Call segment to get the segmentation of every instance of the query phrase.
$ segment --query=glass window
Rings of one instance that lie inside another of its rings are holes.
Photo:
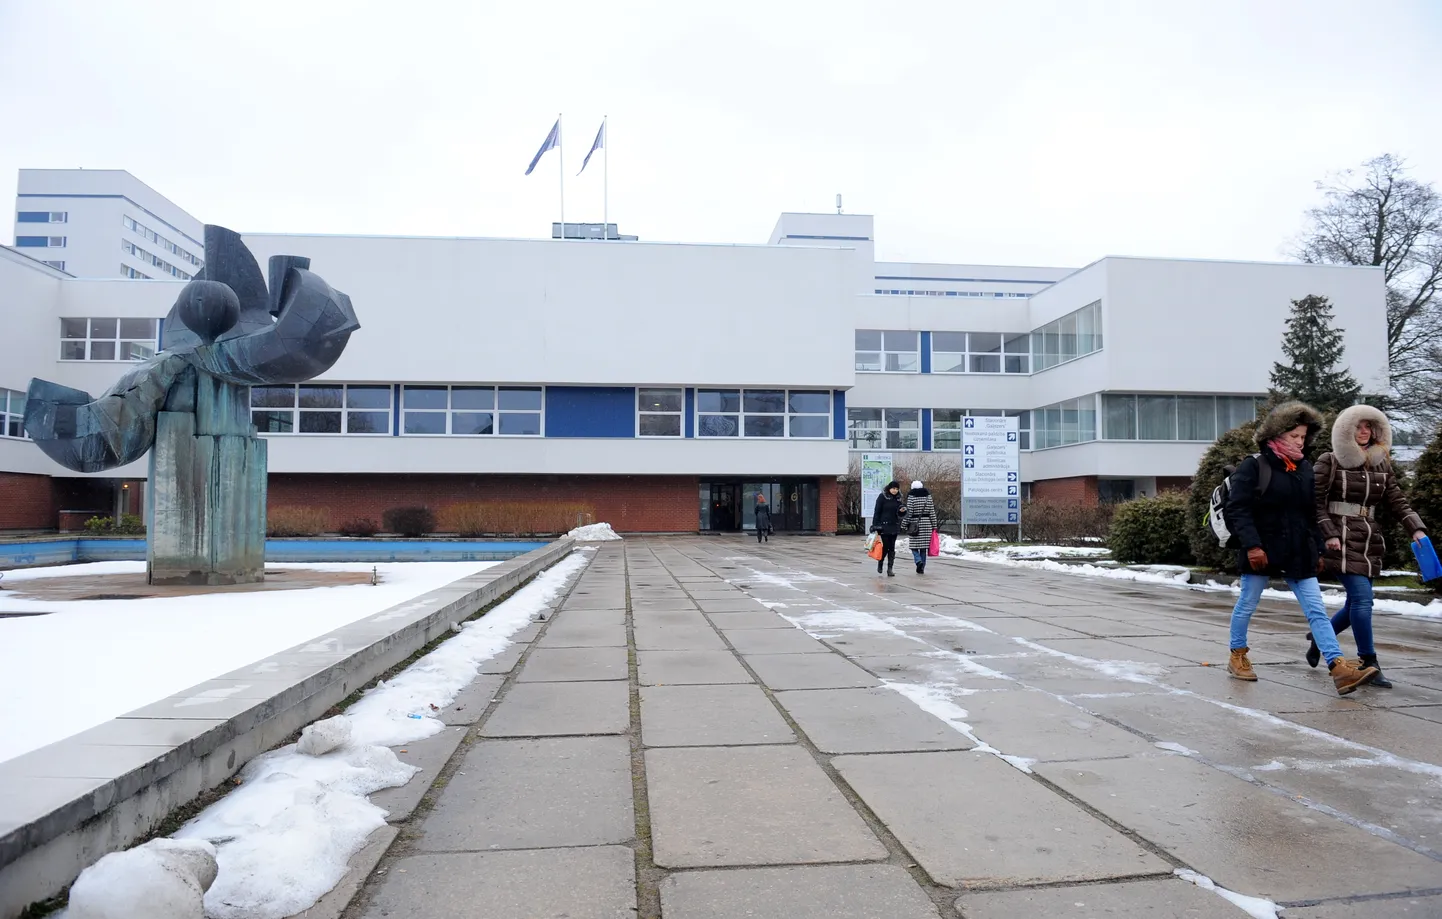
[[[390,434],[390,411],[352,411],[346,413],[346,432],[354,434],[362,433],[373,434]]]
[[[498,390],[497,403],[498,410],[504,411],[519,411],[538,412],[542,409],[543,399],[543,391],[539,388],[503,387]]]
[[[299,413],[300,427],[300,433],[310,433],[337,434],[342,432],[341,423],[342,412],[336,411],[303,411]]]
[[[25,392],[0,389],[0,436],[19,438],[26,436],[23,427],[23,419],[27,397]]]
[[[408,385],[403,388],[403,407],[407,410],[444,410],[448,408],[448,388],[444,386],[412,386]]]
[[[962,373],[966,371],[967,332],[933,332],[932,337],[932,361],[931,368],[933,373]]]
[[[537,412],[512,412],[504,411],[499,414],[499,428],[498,433],[502,435],[531,436],[539,436],[541,432],[541,414]]]
[[[793,390],[786,393],[785,405],[787,410],[787,436],[794,438],[829,438],[831,434],[831,392],[823,390]]]
[[[962,419],[966,414],[964,409],[932,409],[932,450],[961,450],[961,437]]]
[[[392,388],[382,385],[303,384],[259,386],[251,387],[252,424],[262,433],[342,434],[389,434],[391,426],[390,402]],[[373,409],[368,411],[342,411],[342,407]]]
[[[920,372],[919,350],[920,332],[893,330],[856,330],[856,371],[871,372],[883,370],[893,372]]]
[[[495,434],[493,413],[489,412],[457,411],[453,413],[451,417],[452,434],[470,436]]]
[[[826,391],[791,391],[788,395],[788,409],[791,413],[804,414],[824,414],[829,415],[831,410],[830,399],[831,394]]]
[[[796,438],[810,438],[821,439],[830,437],[830,418],[823,416],[792,416],[789,420],[789,436]]]
[[[920,409],[893,409],[889,408],[884,411],[886,438],[885,442],[887,449],[904,450],[920,450]]]
[[[293,407],[295,402],[295,385],[268,385],[266,386],[252,386],[251,391],[251,407]]]
[[[1095,396],[1088,396],[1037,409],[1025,420],[1035,425],[1034,440],[1030,437],[1024,438],[1028,448],[1043,449],[1093,441],[1097,434],[1097,402]]]
[[[158,319],[123,319],[106,317],[85,319],[65,318],[61,320],[61,360],[142,360],[154,355],[157,345]]]
[[[1103,398],[1104,414],[1104,438],[1111,440],[1135,440],[1137,436],[1136,407],[1136,396],[1130,395],[1104,394]]]
[[[1082,308],[1043,326],[1032,334],[1031,372],[1039,372],[1097,351],[1102,348],[1101,321],[1101,301],[1096,301]]]
[[[344,386],[334,385],[301,384],[299,388],[299,405],[301,409],[339,408],[343,405],[344,395]]]
[[[851,408],[847,410],[848,422],[848,434],[849,444],[852,449],[879,449],[884,441],[883,410],[872,408]]]
[[[1014,417],[1018,418],[1019,440],[1019,449],[1024,450],[1031,450],[1031,411],[1026,411],[1009,410],[1004,413],[1006,417]]]
[[[347,387],[345,397],[347,409],[387,409],[391,407],[392,390],[391,386],[375,386],[353,385]]]
[[[1224,432],[1233,430],[1242,425],[1255,419],[1257,415],[1257,406],[1253,397],[1217,397],[1217,404],[1218,423],[1220,430]]]
[[[655,389],[638,389],[638,437],[681,437],[684,407],[684,391],[678,388]]]
[[[786,395],[784,391],[746,390],[743,401],[744,411],[748,413],[784,414],[786,410]]]
[[[706,390],[697,390],[697,411],[708,413],[734,413],[740,411],[740,390]]]
[[[1215,398],[1208,396],[1182,396],[1177,399],[1177,439],[1184,441],[1209,442],[1214,441],[1217,436]]]
[[[404,434],[447,434],[447,414],[443,412],[417,411],[406,410],[404,414]]]
[[[1137,399],[1138,405],[1138,431],[1140,440],[1176,440],[1176,400],[1175,396],[1139,395]]]
[[[450,397],[450,405],[453,410],[460,410],[473,411],[484,410],[488,411],[495,408],[496,392],[494,387],[480,387],[459,386],[451,388]]]
[[[785,417],[780,415],[759,415],[747,414],[744,421],[744,437],[783,437],[785,433]]]

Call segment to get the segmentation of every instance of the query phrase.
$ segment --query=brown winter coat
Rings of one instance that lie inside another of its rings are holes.
[[[1408,534],[1424,529],[1422,520],[1410,507],[1393,471],[1389,456],[1392,440],[1391,426],[1383,413],[1369,406],[1352,406],[1339,414],[1332,428],[1332,451],[1321,456],[1315,464],[1317,519],[1324,539],[1340,539],[1341,551],[1325,550],[1324,563],[1327,571],[1376,578],[1382,570],[1385,548],[1382,523],[1376,516],[1383,503],[1399,519]],[[1372,443],[1365,448],[1357,445],[1354,433],[1362,420],[1370,421],[1373,431]],[[1340,509],[1337,504],[1357,505],[1357,508]]]

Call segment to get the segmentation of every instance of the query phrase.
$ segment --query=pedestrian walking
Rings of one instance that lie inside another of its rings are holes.
[[[1370,685],[1391,689],[1393,684],[1384,677],[1377,660],[1372,629],[1373,595],[1372,579],[1381,574],[1386,547],[1377,514],[1384,503],[1416,542],[1427,535],[1423,521],[1410,506],[1391,465],[1392,428],[1385,414],[1371,406],[1357,405],[1340,412],[1332,428],[1331,451],[1320,456],[1315,466],[1317,523],[1325,542],[1324,569],[1338,576],[1346,592],[1347,601],[1330,622],[1338,635],[1352,627],[1361,666],[1378,670]],[[1310,632],[1306,661],[1314,668],[1320,662],[1321,650]]]
[[[1322,540],[1317,518],[1314,469],[1303,453],[1319,434],[1323,419],[1316,410],[1298,401],[1276,406],[1259,425],[1254,438],[1261,451],[1243,461],[1233,474],[1224,517],[1239,541],[1238,566],[1241,577],[1240,594],[1232,615],[1228,672],[1236,679],[1256,682],[1257,676],[1248,657],[1248,624],[1272,575],[1282,577],[1303,609],[1339,695],[1345,695],[1377,676],[1376,667],[1357,668],[1343,656],[1331,623],[1326,614],[1317,575],[1321,568]]]
[[[871,531],[878,534],[883,548],[883,557],[877,561],[877,573],[882,574],[884,562],[886,575],[894,577],[894,565],[897,539],[901,531],[902,521],[907,512],[907,507],[900,494],[900,482],[892,481],[887,484],[878,497],[873,510],[871,527]]]
[[[913,481],[906,501],[906,516],[909,542],[918,575],[924,575],[932,534],[937,528],[939,523],[933,497],[920,481]]]
[[[754,518],[758,543],[769,542],[769,536],[773,530],[772,523],[771,510],[764,495],[758,492],[755,499]]]

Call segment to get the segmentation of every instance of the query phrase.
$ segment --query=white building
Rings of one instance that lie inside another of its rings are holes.
[[[1107,257],[1080,270],[875,262],[872,217],[785,214],[767,245],[709,245],[638,242],[275,235],[245,237],[262,266],[271,254],[307,255],[314,271],[351,296],[362,326],[335,367],[315,383],[253,390],[253,419],[270,440],[271,505],[324,508],[333,527],[398,506],[425,504],[441,512],[461,504],[513,500],[580,508],[624,531],[730,530],[748,524],[756,492],[768,496],[779,528],[828,532],[836,527],[836,481],[858,449],[927,454],[955,463],[961,416],[1015,413],[1024,428],[1022,477],[1034,496],[1094,502],[1183,484],[1216,434],[1252,417],[1276,359],[1291,301],[1312,293],[1330,297],[1346,337],[1348,364],[1369,391],[1384,391],[1387,371],[1383,283],[1378,269]],[[0,346],[0,452],[0,528],[53,527],[60,511],[106,510],[119,482],[137,508],[144,462],[97,478],[68,474],[17,435],[17,402],[32,375],[98,393],[120,376],[122,359],[147,357],[183,281],[74,278],[25,256],[0,249],[0,296],[7,332]]]
[[[76,277],[151,279],[190,279],[203,263],[202,223],[124,170],[20,169],[13,245],[28,254]]]

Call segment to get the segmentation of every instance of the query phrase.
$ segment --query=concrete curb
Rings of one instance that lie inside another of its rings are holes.
[[[54,896],[103,855],[125,848],[154,830],[171,812],[231,778],[247,761],[272,747],[475,612],[569,554],[574,540],[563,539],[398,605],[65,740],[0,764],[0,919],[16,919],[29,904]]]

